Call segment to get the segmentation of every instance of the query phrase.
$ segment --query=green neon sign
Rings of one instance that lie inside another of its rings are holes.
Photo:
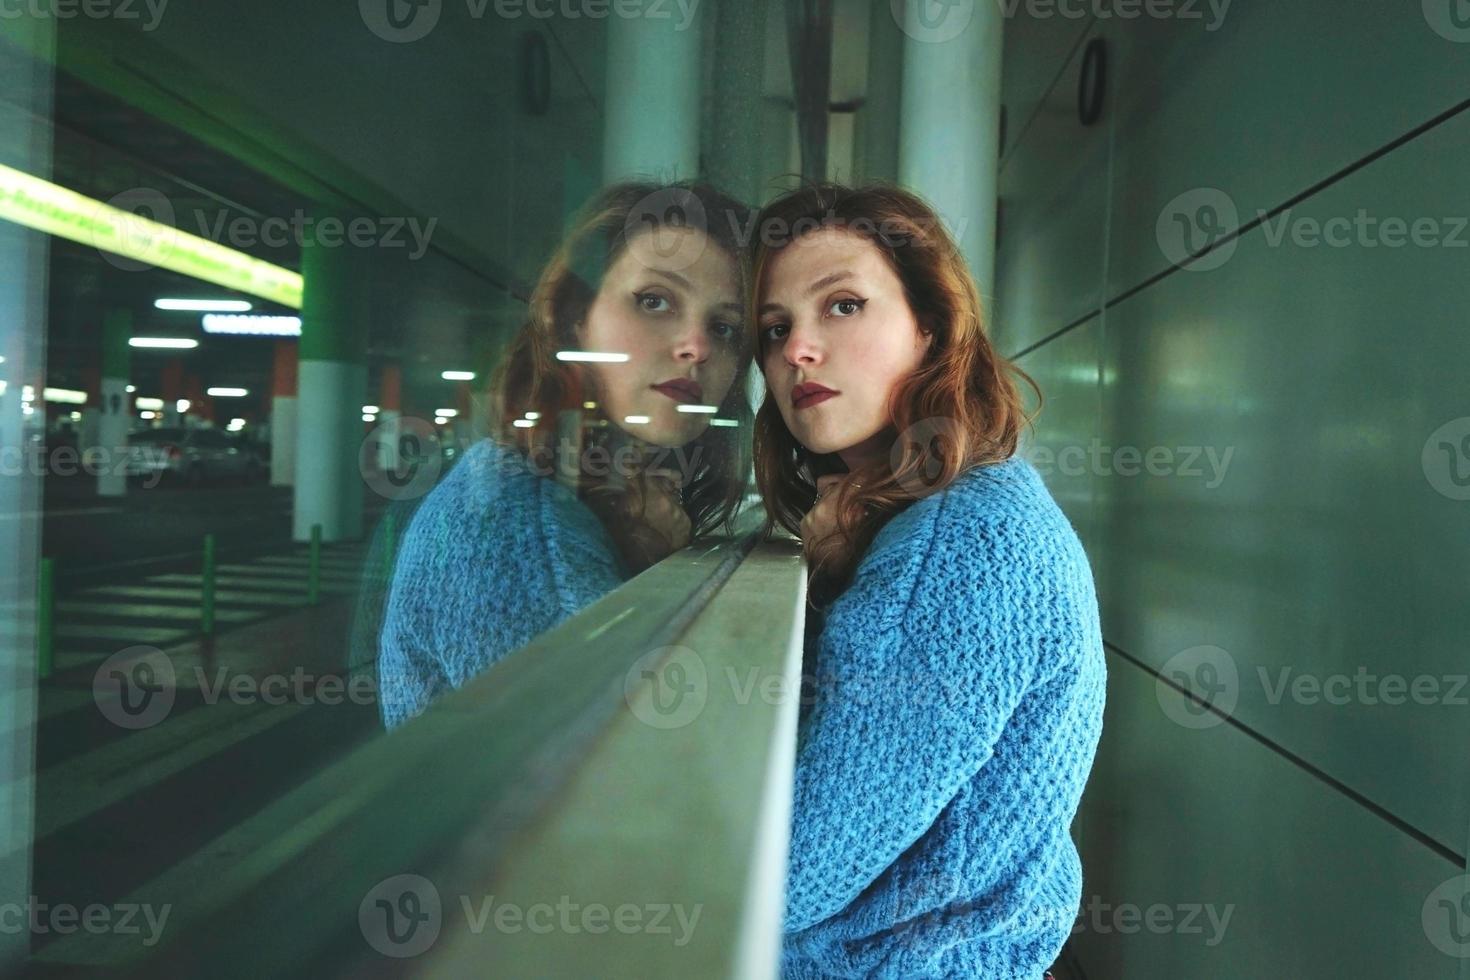
[[[302,306],[303,279],[301,274],[269,263],[171,226],[90,198],[15,169],[0,165],[0,218],[145,264],[168,270],[298,309]]]

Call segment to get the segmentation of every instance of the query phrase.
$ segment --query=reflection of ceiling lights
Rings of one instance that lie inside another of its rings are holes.
[[[252,303],[241,300],[179,299],[162,298],[155,301],[154,307],[158,310],[215,313],[237,313],[252,310]]]
[[[589,352],[577,351],[558,351],[556,357],[559,361],[568,362],[607,363],[623,363],[630,360],[630,355],[622,353]]]
[[[361,417],[363,422],[367,422],[370,423],[376,421],[376,414],[363,413]]]
[[[435,414],[437,418],[454,418],[458,416],[458,411],[454,409],[442,408],[444,409],[436,409]]]
[[[88,399],[86,392],[75,390],[48,387],[43,389],[43,399],[48,402],[64,404],[72,404],[85,405]]]
[[[710,425],[714,427],[739,427],[738,421],[731,419],[715,418],[710,421]]]
[[[475,372],[463,371],[445,371],[441,373],[441,379],[449,381],[471,381],[475,380],[476,376]]]
[[[248,390],[244,388],[228,387],[211,387],[206,390],[206,394],[211,397],[226,398],[245,397],[249,394]]]
[[[146,420],[153,420],[156,416],[154,411],[143,411],[139,413],[140,418]]]
[[[192,405],[191,401],[188,399],[178,399],[176,402],[176,411],[180,413],[184,413],[188,412]]]
[[[524,415],[525,419],[533,421],[539,420],[541,417],[541,413],[534,411],[527,411]]]
[[[177,338],[135,337],[129,339],[129,345],[134,348],[149,349],[193,349],[199,347],[199,342],[193,339]]]
[[[533,428],[536,424],[534,420],[526,419],[518,419],[513,421],[512,425],[517,428]]]
[[[139,409],[146,409],[154,411],[162,411],[164,408],[164,402],[161,398],[143,397],[139,397],[135,399],[135,406]]]
[[[205,333],[221,335],[295,337],[301,336],[302,321],[300,317],[251,314],[246,315],[213,313],[205,315],[201,320]]]
[[[651,421],[649,416],[634,415],[625,417],[624,423],[631,425],[642,425],[647,424]]]
[[[153,267],[165,269],[246,294],[267,299],[293,309],[300,309],[304,281],[302,275],[184,231],[156,218],[169,218],[172,204],[159,192],[132,191],[136,206],[148,207],[155,217],[151,218],[98,201],[21,171],[0,164],[0,218]]]
[[[677,411],[681,413],[692,414],[713,414],[719,410],[716,406],[692,404],[681,404],[677,406]]]

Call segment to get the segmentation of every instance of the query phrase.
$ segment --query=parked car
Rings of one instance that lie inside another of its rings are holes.
[[[167,427],[137,431],[129,436],[128,476],[138,478],[150,477],[177,480],[193,486],[215,479],[235,479],[247,482],[257,481],[263,471],[254,453],[242,449],[226,434],[216,429]]]

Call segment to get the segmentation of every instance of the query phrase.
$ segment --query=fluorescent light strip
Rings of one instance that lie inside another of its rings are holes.
[[[139,397],[135,399],[135,407],[141,410],[163,411],[164,407],[164,402],[161,398],[147,397]]]
[[[690,404],[681,404],[677,406],[677,411],[681,413],[692,414],[715,414],[718,410],[717,406]]]
[[[526,419],[518,419],[513,421],[512,425],[517,428],[533,428],[536,423],[534,420]]]
[[[241,300],[177,299],[163,298],[155,301],[154,307],[159,310],[210,313],[239,313],[252,310],[252,303]]]
[[[224,314],[206,314],[202,320],[204,332],[212,334],[256,336],[297,337],[301,335],[302,319],[296,316],[288,316]]]
[[[568,362],[603,363],[623,363],[630,360],[630,355],[622,353],[589,352],[577,351],[558,351],[555,356],[559,361]]]
[[[453,418],[458,416],[458,411],[454,409],[436,409],[435,412],[436,417],[441,418]]]
[[[710,421],[710,425],[714,427],[739,427],[738,421],[731,419],[715,418]]]
[[[0,218],[30,228],[243,293],[267,299],[293,309],[301,309],[303,282],[301,274],[251,257],[233,249],[83,195],[15,169],[0,164]]]
[[[129,339],[129,345],[134,348],[147,349],[193,349],[199,347],[199,342],[193,339],[173,338],[159,338],[135,337]]]
[[[475,372],[463,371],[445,371],[441,373],[441,379],[449,381],[471,381],[475,380],[476,376]]]
[[[249,393],[247,389],[243,388],[229,387],[211,387],[206,390],[206,394],[211,397],[227,398],[236,397],[247,397]]]
[[[625,417],[624,422],[625,424],[636,425],[642,425],[647,424],[651,421],[649,416],[634,415]]]
[[[85,405],[88,399],[87,393],[83,391],[48,387],[43,389],[43,399],[47,402],[63,404],[72,404]]]

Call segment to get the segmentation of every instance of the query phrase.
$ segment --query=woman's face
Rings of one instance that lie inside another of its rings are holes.
[[[824,229],[807,234],[775,253],[765,269],[757,303],[762,342],[762,367],[769,391],[791,433],[807,449],[818,454],[839,453],[849,468],[888,452],[889,398],[896,384],[916,371],[931,340],[920,332],[900,280],[878,248],[860,236],[844,230]]]
[[[634,437],[658,446],[672,447],[686,444],[705,432],[713,413],[688,410],[693,406],[719,406],[735,379],[744,343],[743,315],[736,259],[696,229],[668,227],[635,235],[608,269],[577,337],[584,350],[629,355],[626,362],[587,365],[595,374],[599,400],[606,416]]]

